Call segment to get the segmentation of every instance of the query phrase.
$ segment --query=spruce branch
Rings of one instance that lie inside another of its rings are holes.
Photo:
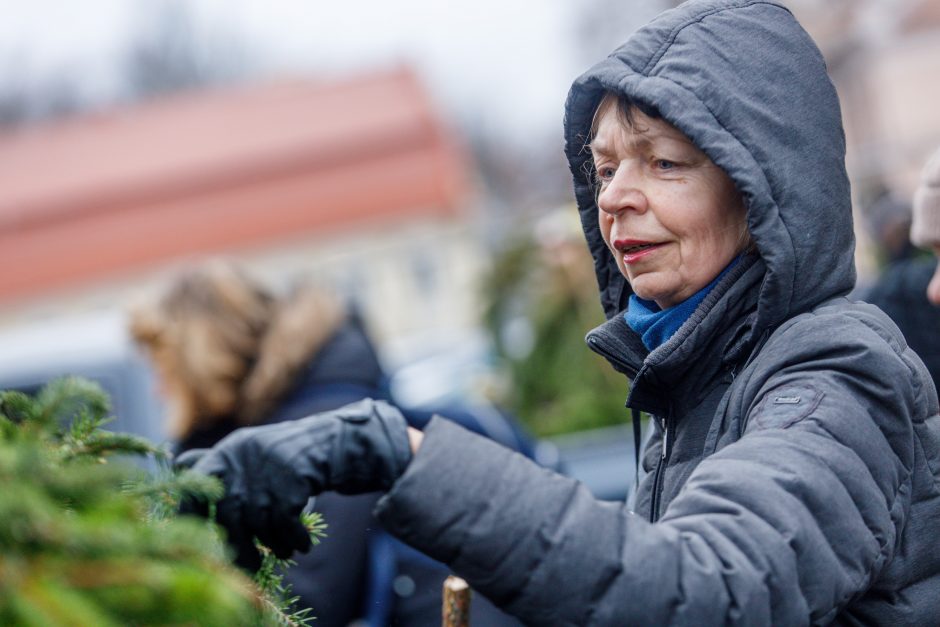
[[[290,627],[308,627],[314,618],[310,608],[294,609],[299,597],[291,594],[291,585],[284,583],[284,573],[295,563],[291,560],[279,560],[270,549],[256,540],[256,545],[262,557],[262,563],[254,578],[254,582],[263,593],[263,597],[270,605],[275,624]],[[313,545],[317,546],[325,535],[327,525],[319,512],[303,512],[301,516],[301,521],[308,531]]]
[[[165,449],[154,445],[147,440],[138,436],[124,433],[115,433],[103,431],[95,431],[76,438],[72,432],[64,440],[62,450],[64,460],[68,461],[79,457],[92,457],[96,459],[100,459],[113,454],[138,455],[149,455],[161,458],[168,455]]]
[[[71,420],[66,436],[75,441],[81,441],[92,436],[102,427],[113,420],[105,414],[92,414],[83,409]]]
[[[303,512],[301,515],[301,521],[310,535],[313,546],[319,545],[321,539],[327,536],[326,531],[328,526],[322,515],[318,512]]]
[[[181,497],[204,498],[211,512],[224,491],[219,480],[188,471],[173,471],[165,451],[138,437],[102,431],[110,410],[108,399],[97,385],[77,379],[52,382],[34,398],[18,392],[0,392],[0,512],[0,624],[41,624],[55,627],[74,624],[309,625],[310,610],[292,611],[297,599],[283,583],[283,571],[291,563],[270,557],[269,570],[263,575],[269,587],[263,590],[232,565],[217,525],[194,517],[176,515]],[[123,462],[101,463],[112,454],[153,456],[158,462],[158,471],[152,474]],[[318,514],[303,518],[316,544],[326,528]]]
[[[36,407],[32,399],[27,395],[18,391],[13,390],[9,391],[0,392],[0,412],[10,421],[17,424],[21,424],[33,421],[35,419]]]
[[[38,411],[32,418],[41,424],[60,425],[70,423],[76,418],[86,415],[88,420],[97,420],[100,427],[110,411],[110,401],[99,384],[77,377],[67,377],[50,382],[37,394],[35,406]]]

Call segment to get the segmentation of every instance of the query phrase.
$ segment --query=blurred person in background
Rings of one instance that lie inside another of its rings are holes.
[[[935,384],[940,387],[940,267],[936,258],[940,253],[940,150],[926,164],[913,201],[913,217],[909,233],[909,241],[914,245],[930,252],[930,256],[912,255],[893,261],[870,289],[861,294],[862,299],[876,305],[888,314],[901,330],[907,342],[925,363]]]
[[[934,255],[934,263],[935,269],[926,289],[927,298],[933,304],[940,307],[940,268],[937,264],[940,253],[940,150],[938,150],[928,162],[923,173],[921,182],[915,194],[913,207],[914,213],[912,225],[911,239],[916,246],[930,250]]]
[[[876,307],[845,298],[856,283],[852,213],[840,104],[817,46],[783,5],[760,0],[691,0],[659,16],[576,80],[569,93],[565,114],[566,154],[607,321],[587,334],[588,344],[631,380],[627,406],[655,416],[642,461],[647,473],[630,504],[599,501],[583,486],[440,418],[415,431],[393,406],[371,400],[290,423],[234,432],[209,451],[182,457],[179,463],[221,478],[232,492],[218,504],[217,515],[243,559],[256,559],[253,536],[284,554],[307,545],[298,516],[311,492],[386,490],[375,511],[387,530],[449,566],[501,607],[532,625],[933,625],[940,613],[940,476],[940,420],[937,393],[926,369],[888,317]]]
[[[239,427],[288,421],[339,407],[365,397],[389,399],[387,377],[360,319],[329,292],[307,286],[281,298],[231,262],[215,260],[184,271],[163,290],[131,308],[130,321],[131,334],[152,359],[169,412],[169,431],[178,452],[209,447]],[[314,505],[328,523],[328,536],[309,554],[292,556],[299,563],[288,571],[287,579],[303,606],[312,607],[318,626],[344,626],[363,619],[369,625],[419,626],[439,622],[441,585],[449,571],[382,532],[371,514],[378,494],[346,495],[331,493],[318,496]],[[513,625],[518,623],[484,602],[475,611],[480,624]],[[487,433],[471,411],[453,406],[445,410],[475,432]],[[505,445],[530,452],[524,435],[512,425]],[[408,410],[409,425],[423,427],[433,412]]]
[[[877,244],[879,260],[885,266],[914,256],[917,250],[910,240],[911,216],[910,203],[903,200],[886,186],[881,185],[863,211],[864,223],[872,240]]]

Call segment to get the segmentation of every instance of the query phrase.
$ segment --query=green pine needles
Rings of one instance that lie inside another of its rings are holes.
[[[207,521],[176,514],[180,497],[193,497],[215,502],[223,493],[219,481],[187,471],[172,470],[166,452],[139,437],[102,430],[111,408],[107,396],[96,384],[73,377],[51,382],[34,398],[18,392],[0,392],[0,624],[52,627],[78,625],[308,625],[312,619],[308,610],[292,611],[295,599],[282,579],[289,562],[278,560],[262,547],[265,562],[253,581],[231,563],[217,526]],[[324,533],[325,525],[316,513],[303,518],[316,544]],[[148,472],[130,463],[129,457],[144,455],[156,460],[157,472]]]

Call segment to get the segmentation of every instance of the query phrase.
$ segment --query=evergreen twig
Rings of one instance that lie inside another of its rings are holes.
[[[111,407],[107,397],[97,384],[69,377],[49,384],[34,398],[18,392],[0,392],[0,523],[0,624],[58,625],[91,624],[309,625],[310,610],[292,611],[296,598],[281,581],[288,562],[273,558],[265,578],[268,588],[252,584],[232,563],[215,524],[177,514],[180,498],[197,497],[213,503],[223,495],[219,481],[192,472],[171,470],[166,452],[139,437],[103,431]],[[160,471],[150,474],[127,464],[107,462],[109,458],[144,454],[157,460]],[[317,514],[304,519],[316,544],[325,526]]]

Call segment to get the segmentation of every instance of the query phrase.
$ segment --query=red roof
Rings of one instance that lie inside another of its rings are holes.
[[[123,110],[78,118],[0,136],[0,297],[4,300],[160,262],[181,255],[270,242],[304,233],[343,230],[410,217],[453,214],[466,196],[466,162],[436,117],[425,93],[411,72],[399,70],[334,83],[286,82],[181,95]]]

